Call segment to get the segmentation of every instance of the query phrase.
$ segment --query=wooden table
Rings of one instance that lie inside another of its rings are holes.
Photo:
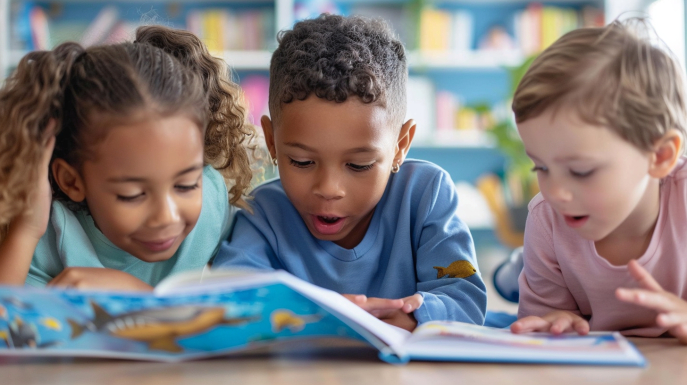
[[[680,346],[675,339],[645,339],[631,338],[650,363],[646,368],[577,366],[412,362],[406,365],[396,366],[380,362],[375,350],[354,343],[337,341],[305,342],[271,348],[235,356],[175,364],[95,359],[43,358],[0,358],[0,385],[62,384],[68,385],[91,384],[163,385],[184,384],[295,384],[300,385],[355,384],[365,385],[404,384],[413,385],[470,384],[553,384],[557,385],[612,384],[687,384],[687,346]]]

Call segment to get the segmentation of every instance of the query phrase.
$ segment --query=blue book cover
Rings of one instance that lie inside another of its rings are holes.
[[[255,273],[219,272],[201,274],[191,273],[172,277],[162,282],[153,293],[84,291],[25,287],[0,287],[0,355],[105,357],[162,361],[179,361],[228,354],[294,339],[327,338],[343,338],[363,341],[378,349],[383,360],[394,363],[402,363],[412,359],[423,360],[618,365],[643,366],[645,360],[634,347],[618,333],[605,333],[582,336],[512,335],[509,331],[453,322],[432,322],[424,324],[411,333],[386,324],[358,307],[339,294],[310,284],[282,271]]]

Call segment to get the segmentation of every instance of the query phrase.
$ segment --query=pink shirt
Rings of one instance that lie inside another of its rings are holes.
[[[619,287],[635,288],[639,286],[630,275],[626,266],[614,266],[597,254],[594,243],[581,237],[571,228],[566,225],[563,217],[555,212],[539,193],[529,204],[529,214],[525,230],[524,269],[519,279],[520,295],[518,318],[531,315],[542,316],[554,310],[568,310],[588,319],[592,331],[621,331],[626,335],[656,337],[667,331],[654,324],[657,312],[620,301],[615,298],[615,289]],[[675,170],[661,183],[659,216],[649,245],[645,253],[637,260],[665,289],[687,300],[687,159],[681,158]]]

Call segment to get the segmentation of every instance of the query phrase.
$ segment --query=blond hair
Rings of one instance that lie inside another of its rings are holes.
[[[685,87],[680,66],[669,52],[653,44],[650,38],[638,34],[637,26],[644,26],[646,31],[651,30],[647,21],[640,19],[633,19],[623,22],[615,21],[603,28],[584,28],[571,31],[559,39],[536,58],[516,89],[512,105],[513,112],[518,123],[537,117],[549,108],[570,107],[586,123],[608,127],[639,149],[647,151],[669,130],[676,129],[685,137],[686,130]]]

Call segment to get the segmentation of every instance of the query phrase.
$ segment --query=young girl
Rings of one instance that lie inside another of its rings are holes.
[[[668,331],[687,343],[687,238],[683,232],[687,223],[687,163],[681,155],[687,126],[684,83],[679,65],[666,53],[646,39],[635,36],[629,26],[615,22],[604,28],[580,29],[566,34],[538,57],[520,83],[513,103],[518,129],[538,176],[541,194],[532,200],[525,233],[524,270],[520,277],[519,320],[510,327],[515,332],[548,331],[556,334],[568,331],[584,334],[591,330],[618,330],[628,335],[658,336]]]
[[[458,200],[454,185],[446,171],[430,163],[405,159],[416,128],[413,120],[405,120],[407,71],[403,47],[384,23],[355,17],[326,16],[300,22],[280,36],[280,43],[272,58],[270,73],[270,118],[263,117],[261,121],[270,155],[279,168],[280,179],[265,184],[254,190],[253,214],[239,213],[230,243],[223,244],[213,266],[238,266],[265,269],[283,269],[314,284],[339,292],[384,321],[408,329],[426,321],[448,319],[480,324],[484,321],[486,302],[485,287],[477,269],[471,234],[456,214]]]
[[[167,275],[181,271],[201,268],[213,257],[221,240],[226,236],[233,211],[231,204],[245,207],[244,195],[252,178],[249,156],[254,130],[243,122],[245,113],[238,86],[231,81],[226,63],[211,57],[201,41],[190,33],[158,26],[139,27],[135,41],[85,49],[75,43],[64,43],[52,51],[28,53],[0,93],[0,225],[10,224],[0,247],[0,283],[119,289],[149,289]]]

